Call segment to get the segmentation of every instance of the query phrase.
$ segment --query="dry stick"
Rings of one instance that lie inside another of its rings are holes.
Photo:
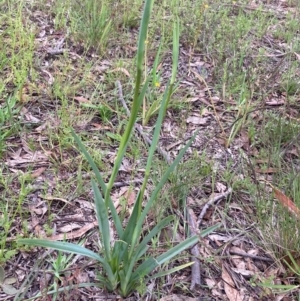
[[[118,86],[119,98],[122,104],[125,109],[128,116],[130,116],[130,112],[127,106],[123,96],[122,88],[121,84],[119,80],[116,81],[117,88]],[[151,146],[152,142],[150,138],[143,132],[143,129],[141,125],[136,123],[134,126],[137,131],[142,137],[144,139],[145,143]],[[163,157],[170,166],[171,162],[169,155],[157,145],[156,149],[159,154],[163,156]]]
[[[225,198],[230,194],[232,193],[232,188],[228,188],[227,192],[221,193],[213,197],[206,203],[201,212],[198,219],[197,224],[197,228],[199,228],[202,222],[203,218],[205,215],[210,206],[211,206],[216,203]]]
[[[198,243],[191,248],[192,257],[192,261],[194,261],[194,263],[191,268],[191,284],[190,289],[192,290],[194,289],[196,285],[201,285],[200,260],[199,262],[200,252],[198,247]],[[190,232],[191,236],[193,236],[197,234],[195,231],[196,227],[195,219],[195,215],[192,209],[188,207],[187,213],[188,217],[188,221],[191,226],[190,228]]]
[[[252,259],[264,261],[269,262],[274,262],[274,260],[273,259],[260,256],[253,255],[246,253],[231,251],[228,252],[232,255],[235,255],[243,257],[247,257]]]

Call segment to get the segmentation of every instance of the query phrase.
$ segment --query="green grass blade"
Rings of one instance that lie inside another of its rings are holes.
[[[92,186],[94,194],[96,208],[96,212],[99,228],[101,235],[107,260],[110,262],[111,260],[111,255],[110,236],[109,221],[108,214],[107,210],[108,210],[104,203],[102,196],[98,187],[94,180],[92,180]]]
[[[148,242],[154,237],[165,227],[173,220],[173,216],[169,216],[160,221],[144,238],[135,251],[136,254],[139,254],[141,250],[147,246]],[[133,252],[134,250],[133,245],[131,247],[131,251],[129,252]],[[135,261],[139,259],[137,258],[135,258]]]
[[[131,111],[129,120],[124,133],[122,137],[116,158],[114,164],[111,176],[109,182],[108,182],[106,191],[105,196],[105,204],[108,205],[108,200],[110,196],[110,193],[114,183],[122,161],[126,151],[128,144],[130,140],[133,129],[137,118],[138,112],[140,108],[149,84],[149,79],[147,79],[138,98],[133,100],[132,109]]]
[[[201,230],[200,236],[203,237],[207,236],[209,234],[214,231],[221,226],[221,224],[218,224],[214,225],[210,227],[209,227],[206,229],[202,231]]]
[[[109,182],[107,186],[107,190],[105,194],[105,202],[107,206],[107,200],[118,172],[124,155],[129,141],[131,136],[132,131],[137,118],[137,115],[139,110],[145,94],[148,87],[149,79],[147,79],[142,89],[141,93],[139,93],[142,76],[142,69],[145,50],[145,43],[147,36],[147,32],[152,8],[153,4],[153,0],[146,0],[144,8],[143,13],[139,35],[138,47],[137,54],[137,67],[135,83],[135,87],[132,106],[130,117],[126,128],[121,140],[114,166]]]
[[[198,242],[198,236],[194,236],[189,238],[169,250],[155,259],[154,258],[150,258],[148,259],[139,266],[134,273],[132,277],[134,281],[138,279],[140,278],[138,277],[143,277],[148,274],[152,271],[158,266],[162,264],[171,259],[183,251],[192,246],[196,243]]]
[[[47,248],[51,248],[60,251],[67,252],[85,256],[94,259],[102,264],[103,267],[107,275],[108,280],[112,283],[115,283],[115,277],[107,261],[99,255],[90,250],[78,245],[66,242],[61,242],[53,241],[42,239],[21,239],[17,240],[18,245],[19,244],[24,244],[34,246],[38,246]]]
[[[145,2],[143,14],[141,22],[141,26],[140,28],[138,45],[137,58],[137,68],[141,70],[142,72],[142,68],[145,50],[145,43],[147,36],[148,26],[150,18],[152,8],[154,0],[146,0]]]
[[[157,120],[155,124],[155,128],[153,136],[151,145],[149,149],[148,157],[146,166],[144,180],[141,189],[141,201],[145,190],[148,180],[150,173],[153,160],[153,156],[156,150],[157,145],[159,140],[160,132],[166,109],[167,101],[168,101],[169,89],[169,84],[168,84],[164,94],[162,102],[160,107],[159,114]],[[141,213],[141,207],[142,205],[140,201],[139,208]]]
[[[132,275],[131,280],[133,282],[143,278],[158,266],[159,266],[159,263],[153,258],[148,258],[136,269]]]
[[[112,258],[111,264],[113,271],[118,271],[120,268],[120,266],[128,261],[128,243],[122,240],[116,240],[113,247]]]
[[[90,258],[94,259],[102,263],[102,265],[106,261],[100,256],[92,251],[87,249],[83,247],[72,243],[52,241],[43,239],[19,239],[16,243],[23,244],[24,244],[32,246],[38,246],[47,248],[51,248],[57,250],[76,254],[86,256]]]
[[[160,44],[158,50],[156,54],[155,60],[153,65],[152,74],[152,86],[155,87],[155,85],[156,85],[158,81],[157,80],[157,70],[160,59],[160,55],[163,43],[163,36],[162,39],[160,42]]]
[[[99,170],[91,156],[88,152],[86,148],[79,137],[74,131],[75,130],[71,129],[71,133],[74,139],[79,147],[80,150],[84,155],[92,169],[100,186],[103,191],[104,195],[105,193],[107,188],[105,182],[104,182]]]
[[[132,243],[132,234],[133,234],[136,227],[137,221],[140,213],[139,208],[140,197],[141,195],[140,190],[139,192],[136,199],[133,210],[126,227],[121,238],[123,240],[130,244]]]
[[[110,196],[108,196],[108,206],[110,210],[115,226],[119,237],[122,237],[123,233],[122,223],[115,207],[112,201]]]
[[[161,180],[155,188],[151,195],[151,196],[140,216],[137,223],[135,230],[133,234],[133,239],[132,244],[136,245],[136,241],[140,235],[140,230],[147,215],[153,204],[153,203],[156,199],[159,192],[162,188],[168,179],[170,175],[174,170],[182,158],[186,151],[190,146],[194,140],[198,132],[199,131],[197,131],[188,142],[185,146],[179,153],[173,162],[168,168],[164,174]]]
[[[172,61],[172,70],[171,83],[171,87],[174,84],[176,77],[178,65],[179,51],[179,21],[178,17],[175,23],[174,21],[173,28],[173,42]]]
[[[157,278],[159,277],[163,277],[170,274],[178,271],[190,266],[194,264],[194,262],[191,262],[184,264],[168,270],[156,273],[156,274],[148,278],[151,279]]]
[[[107,187],[101,175],[99,170],[91,156],[88,152],[81,140],[74,131],[72,128],[71,132],[74,139],[79,147],[80,151],[82,152],[89,163],[92,169],[93,170],[97,180],[104,194],[106,193]],[[117,212],[110,197],[111,196],[107,196],[108,200],[107,201],[109,209],[110,207],[111,212],[116,228],[118,234],[120,238],[121,237],[123,233],[122,223],[121,222]]]
[[[145,248],[140,249],[139,253],[136,253],[136,256],[135,256],[126,262],[125,262],[123,271],[122,272],[122,276],[121,275],[119,276],[123,278],[121,280],[121,288],[123,292],[123,293],[131,291],[133,286],[137,284],[136,282],[132,282],[132,278],[133,270],[136,264],[137,264],[137,260],[136,259],[141,257],[144,253],[145,254],[148,249],[148,246],[143,247]]]
[[[158,259],[156,259],[159,265],[160,265],[171,259],[183,251],[197,243],[199,240],[198,236],[196,235],[189,238],[188,238],[182,242],[161,255],[156,258]]]

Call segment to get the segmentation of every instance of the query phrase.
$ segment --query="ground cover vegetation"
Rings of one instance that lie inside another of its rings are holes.
[[[253,300],[299,300],[300,282],[299,232],[300,204],[300,81],[300,4],[296,1],[181,1],[149,1],[149,25],[142,21],[145,1],[106,1],[85,0],[45,1],[1,0],[0,21],[0,256],[0,276],[1,298],[9,300],[114,300],[126,296],[128,300]]]

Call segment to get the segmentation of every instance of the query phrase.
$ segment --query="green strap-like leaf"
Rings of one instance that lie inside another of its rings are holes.
[[[199,241],[199,239],[197,235],[188,238],[179,244],[173,247],[166,252],[159,256],[156,259],[159,265],[160,265],[171,259],[183,251],[187,249],[195,244]]]
[[[99,255],[90,250],[78,245],[66,242],[61,242],[53,241],[42,239],[20,239],[16,242],[20,244],[25,244],[27,245],[44,247],[66,252],[73,253],[78,255],[82,255],[96,260],[97,261],[101,263],[104,269],[107,274],[109,281],[114,282],[115,277],[107,261]]]
[[[172,87],[175,82],[175,80],[177,72],[178,65],[179,51],[179,21],[178,17],[175,23],[174,21],[173,28],[173,42],[172,61],[172,68],[171,85],[172,85]]]
[[[221,224],[217,224],[215,225],[214,225],[205,229],[206,230],[202,230],[200,234],[201,237],[205,237],[206,236],[217,229],[218,228],[219,228]]]
[[[142,249],[149,243],[151,239],[155,236],[174,219],[173,218],[172,216],[169,216],[160,221],[146,236],[138,246],[135,251],[135,245],[132,244],[131,246],[130,255],[130,259],[133,253],[133,252],[137,254],[139,253],[141,249]],[[138,257],[133,260],[137,261],[138,259]],[[135,240],[135,238],[132,239]]]
[[[96,260],[102,263],[105,263],[105,261],[102,257],[90,250],[78,245],[72,243],[64,242],[52,241],[44,239],[19,239],[16,243],[23,244],[24,244],[32,246],[38,246],[47,248],[51,248],[57,250],[82,255]]]
[[[117,175],[127,148],[129,142],[131,137],[134,126],[135,123],[137,118],[138,112],[140,108],[149,84],[149,80],[148,78],[144,85],[141,92],[137,98],[138,99],[133,99],[132,107],[129,119],[124,133],[122,137],[118,151],[116,157],[111,175],[108,183],[107,186],[106,192],[104,197],[105,203],[108,207],[108,200],[110,197],[111,190],[115,181]]]
[[[104,193],[105,193],[107,188],[105,182],[104,182],[99,170],[97,166],[91,156],[88,152],[81,140],[74,131],[75,130],[71,129],[71,132],[74,139],[79,147],[80,151],[82,152],[89,163],[94,172],[94,173],[99,184]]]
[[[141,191],[139,191],[138,195],[137,195],[133,210],[130,216],[129,220],[121,238],[123,240],[130,244],[132,243],[132,234],[133,234],[136,227],[137,221],[140,214],[139,204],[141,196]]]
[[[114,243],[112,254],[112,258],[111,265],[113,270],[115,271],[119,271],[121,265],[122,265],[128,261],[128,243],[122,240],[116,240]]]
[[[188,263],[178,266],[174,267],[176,268],[168,269],[169,270],[159,272],[154,275],[148,278],[151,279],[163,277],[170,274],[178,271],[188,267],[194,264],[194,262],[188,262]]]
[[[182,158],[186,151],[190,146],[194,140],[198,132],[199,131],[197,131],[188,142],[184,148],[180,150],[179,154],[177,156],[174,161],[168,168],[162,177],[161,181],[158,184],[155,188],[150,198],[141,214],[139,218],[133,234],[132,235],[133,238],[132,243],[134,246],[137,242],[138,237],[139,238],[143,223],[147,215],[153,204],[153,203],[156,199],[159,192],[167,181],[170,175],[174,170]]]
[[[173,258],[181,252],[198,242],[198,236],[194,236],[189,238],[172,248],[155,259],[154,258],[150,258],[143,263],[137,268],[132,277],[134,281],[135,280],[139,278],[137,277],[143,277],[148,274],[152,271],[158,266]]]
[[[88,152],[81,140],[76,134],[73,129],[71,131],[74,138],[79,147],[79,148],[84,155],[93,170],[97,180],[104,194],[106,193],[107,187],[105,183],[104,182],[99,170],[91,156]],[[111,195],[107,195],[108,201],[107,199],[108,206],[110,209],[115,225],[119,237],[121,237],[123,233],[123,230],[121,222],[115,207],[114,206],[110,196]]]
[[[163,98],[160,108],[159,113],[157,120],[155,124],[155,128],[153,136],[151,145],[149,149],[148,157],[147,161],[143,183],[141,189],[141,197],[139,203],[139,212],[141,212],[142,203],[142,199],[144,195],[144,192],[148,183],[148,179],[150,174],[151,168],[153,161],[153,156],[156,150],[159,139],[162,124],[164,117],[165,112],[168,99],[169,92],[170,88],[168,82]]]
[[[104,203],[102,196],[98,187],[94,180],[92,180],[92,186],[94,194],[96,209],[97,218],[100,232],[101,232],[102,241],[103,241],[106,258],[110,263],[111,260],[111,255],[110,236],[109,219],[107,210],[108,210]]]

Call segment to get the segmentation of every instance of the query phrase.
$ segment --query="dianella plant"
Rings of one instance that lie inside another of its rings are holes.
[[[169,100],[172,94],[178,64],[179,42],[179,21],[174,22],[173,58],[172,75],[163,96],[155,126],[152,143],[149,149],[144,179],[136,198],[132,213],[124,226],[111,199],[111,192],[128,145],[149,84],[150,80],[143,81],[143,64],[145,49],[145,44],[150,16],[154,0],[146,0],[141,23],[138,44],[136,78],[130,117],[124,133],[121,140],[109,181],[105,183],[95,163],[78,136],[72,131],[73,136],[81,151],[89,163],[94,173],[94,178],[92,182],[96,212],[99,227],[101,246],[99,254],[76,244],[65,242],[55,242],[43,239],[19,239],[18,242],[24,244],[45,247],[86,256],[95,260],[99,263],[98,283],[92,284],[102,287],[111,292],[115,291],[125,298],[134,291],[144,278],[160,277],[164,274],[174,272],[183,266],[165,272],[155,273],[155,269],[198,242],[199,237],[195,235],[188,238],[157,257],[152,257],[147,251],[151,240],[157,236],[163,228],[173,222],[173,216],[169,216],[161,220],[155,227],[145,234],[143,228],[145,220],[153,204],[158,197],[160,191],[194,140],[196,133],[181,150],[173,162],[168,167],[161,179],[148,198],[144,196],[151,170],[151,164],[159,139],[159,135]],[[218,224],[203,231],[199,236],[204,236],[216,229]],[[113,221],[117,237],[112,237],[109,220]]]

